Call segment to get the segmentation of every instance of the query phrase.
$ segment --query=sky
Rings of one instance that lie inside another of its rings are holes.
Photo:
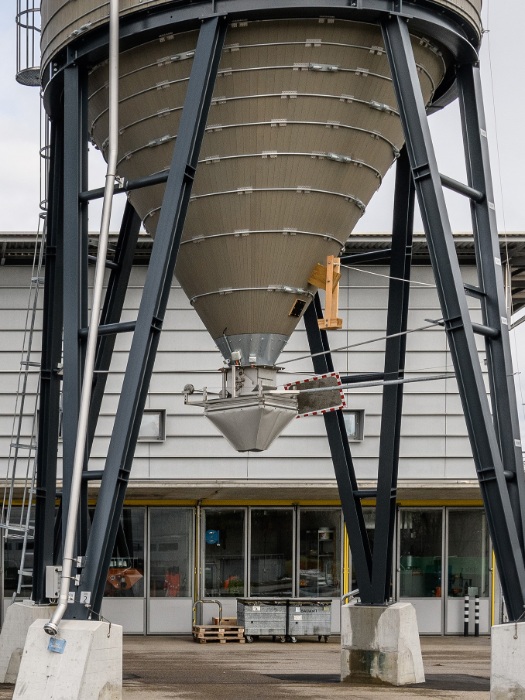
[[[484,0],[483,18],[485,30],[481,56],[483,86],[499,231],[525,231],[522,208],[524,178],[522,165],[525,161],[525,140],[522,129],[525,100],[523,88],[524,68],[522,29],[525,25],[525,3],[521,0]],[[39,133],[40,113],[38,88],[21,86],[16,83],[15,26],[16,0],[1,0],[0,7],[0,187],[1,214],[0,230],[34,230],[38,222],[39,184]],[[464,180],[463,148],[461,144],[457,104],[453,104],[430,119],[441,173]],[[357,231],[385,231],[390,229],[390,202],[393,179],[393,169],[358,225]],[[457,231],[471,230],[469,208],[460,196],[451,194],[449,198],[452,227]],[[93,152],[93,186],[102,186],[105,171],[98,152]],[[93,228],[99,228],[94,215]]]
[[[525,25],[525,2],[521,0],[483,0],[484,37],[480,57],[485,108],[498,227],[501,235],[515,231],[525,232],[524,195],[525,134],[523,128],[525,109],[525,60],[523,54],[523,29]],[[38,225],[40,194],[39,178],[40,164],[39,150],[40,112],[38,88],[20,86],[16,81],[15,24],[16,0],[0,0],[0,231],[35,230]],[[457,102],[430,118],[440,172],[455,178],[466,181]],[[391,223],[391,203],[394,173],[392,168],[379,192],[374,197],[356,229],[360,232],[380,232],[389,230]],[[512,340],[515,351],[515,373],[519,381],[518,402],[525,435],[525,421],[522,398],[525,394],[525,337],[525,322],[515,332]],[[470,211],[466,200],[452,193],[446,193],[452,227],[456,231],[471,231]],[[105,168],[98,152],[93,152],[90,176],[90,187],[103,187]],[[99,229],[99,211],[90,206],[90,230]],[[416,230],[422,230],[421,221],[416,219]],[[119,210],[116,206],[114,219],[116,222]]]

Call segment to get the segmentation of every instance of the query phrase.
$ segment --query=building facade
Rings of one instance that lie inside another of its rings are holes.
[[[350,547],[342,519],[339,497],[322,418],[318,416],[295,419],[265,453],[237,453],[196,406],[185,405],[184,388],[189,384],[212,393],[220,390],[222,357],[175,279],[150,388],[117,543],[107,578],[102,614],[129,633],[165,634],[190,632],[195,600],[219,599],[225,616],[235,615],[237,597],[319,597],[332,605],[332,632],[338,633],[341,596],[354,588]],[[500,614],[497,580],[485,518],[455,378],[434,378],[453,371],[432,275],[422,235],[415,238],[408,327],[406,377],[417,381],[405,384],[399,474],[396,547],[392,597],[413,602],[422,634],[462,634],[464,595],[480,595],[481,633],[487,633]],[[32,274],[31,234],[4,234],[4,264],[0,278],[1,373],[0,468],[7,484],[15,487],[9,518],[25,518],[22,501],[26,481],[22,471],[12,472],[13,454],[32,444],[38,380],[41,310],[27,311]],[[389,267],[358,265],[344,268],[340,286],[340,313],[344,330],[329,333],[335,365],[343,375],[383,371]],[[372,487],[376,479],[381,409],[381,386],[345,388],[348,436],[360,487]],[[119,335],[88,468],[102,469],[125,369],[129,339]],[[280,384],[313,376],[305,333],[300,326],[280,357]],[[23,539],[7,539],[3,553],[3,610],[16,591]],[[144,238],[140,244],[125,304],[125,320],[135,319],[144,280],[150,239]],[[457,236],[465,283],[475,283],[470,237]],[[352,236],[349,251],[362,251],[386,246],[388,236]],[[506,260],[523,254],[525,235],[511,236]],[[366,513],[367,527],[373,543],[374,503],[370,501]],[[216,603],[203,604],[204,622],[217,614]],[[13,418],[20,407],[25,417],[20,424]],[[31,369],[20,379],[21,364]],[[24,457],[30,470],[32,449]],[[30,341],[33,348],[30,361],[26,350]],[[22,426],[13,439],[13,425]],[[30,568],[30,550],[23,567]],[[482,363],[484,346],[478,343]]]

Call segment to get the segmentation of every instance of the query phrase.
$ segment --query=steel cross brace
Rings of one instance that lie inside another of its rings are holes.
[[[86,551],[85,567],[82,572],[76,602],[69,607],[65,617],[84,618],[100,611],[105,579],[117,533],[141,420],[172,282],[176,259],[192,185],[223,44],[226,26],[223,19],[214,17],[203,22],[200,31],[170,171],[167,183],[134,334],[97,503]],[[80,592],[89,592],[90,608],[80,603]]]
[[[398,17],[392,17],[382,25],[385,44],[389,60],[409,157],[449,344],[477,472],[509,617],[515,621],[523,614],[525,602],[525,566],[522,542],[522,524],[517,522],[510,498],[506,472],[513,474],[516,480],[523,479],[523,466],[517,467],[511,449],[506,445],[500,450],[498,437],[507,441],[508,437],[495,428],[484,383],[460,269],[420,87],[407,22]],[[475,119],[467,124],[466,130],[470,137],[467,152],[470,185],[483,186],[490,207],[490,178],[484,133],[480,132],[482,108],[479,98],[479,81],[473,81],[476,71],[465,67],[460,71],[463,109],[471,115],[473,107],[478,110]],[[485,294],[492,299],[501,299],[500,276],[493,270],[499,259],[495,226],[490,225],[490,252],[485,255],[479,275],[481,297]],[[501,339],[507,331],[498,306],[499,321],[493,328],[493,337],[487,337],[494,363],[501,367],[495,371],[508,379],[513,373]],[[508,387],[504,392],[499,384],[495,412],[510,417],[515,409],[511,404]],[[482,242],[481,228],[487,229],[486,217],[473,204],[475,219],[475,234],[481,248],[487,244],[486,239]],[[493,301],[484,309],[487,314],[492,307]],[[499,350],[492,352],[499,342]],[[513,416],[509,425],[515,425]]]

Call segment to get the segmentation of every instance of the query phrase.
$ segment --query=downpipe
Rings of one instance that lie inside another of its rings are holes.
[[[51,618],[44,626],[45,632],[53,636],[57,634],[68,605],[74,558],[76,533],[80,499],[88,422],[98,334],[102,304],[102,297],[112,204],[115,185],[118,148],[118,91],[119,69],[119,0],[110,0],[109,35],[109,139],[108,157],[98,250],[94,281],[91,320],[89,325],[76,441],[74,457],[70,499],[67,521],[58,604]]]

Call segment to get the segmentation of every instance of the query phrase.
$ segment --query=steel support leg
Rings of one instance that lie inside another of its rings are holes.
[[[62,120],[53,120],[52,125],[48,193],[48,209],[46,221],[45,267],[41,369],[41,384],[39,408],[38,445],[36,460],[36,484],[35,529],[32,592],[32,600],[38,604],[45,602],[45,567],[55,564],[58,553],[54,540],[57,463],[57,455],[59,431],[61,378],[58,371],[62,356],[62,309],[63,288],[61,271],[63,266],[62,247],[63,228],[62,223],[62,193],[63,129]]]
[[[393,17],[383,24],[383,32],[414,180],[449,344],[478,476],[508,612],[512,620],[518,619],[524,611],[525,597],[525,568],[523,552],[507,486],[506,471],[502,458],[486,392],[460,270],[436,161],[413,53],[407,23],[399,17]],[[493,257],[490,266],[497,264]]]
[[[349,538],[352,554],[352,566],[356,576],[362,602],[366,604],[372,603],[371,571],[372,559],[357,482],[342,412],[336,411],[324,414],[325,425],[341,501],[343,514]],[[322,308],[317,294],[305,313],[304,320],[311,354],[323,352],[324,354],[313,357],[314,371],[318,374],[334,372],[327,333],[319,328],[318,319],[322,319]]]
[[[387,338],[385,351],[384,380],[401,379],[404,375],[409,294],[410,290],[410,274],[415,192],[407,152],[403,149],[397,164],[387,318]],[[384,604],[391,596],[391,579],[397,496],[397,483],[403,392],[403,384],[383,386],[383,395],[379,455],[372,575],[373,604]]]
[[[487,136],[482,96],[479,66],[465,65],[458,70],[458,88],[464,138],[468,182],[470,186],[486,194],[482,202],[471,201],[471,207],[479,280],[481,306],[484,324],[497,330],[498,338],[486,338],[487,367],[492,399],[492,413],[505,469],[508,473],[507,484],[521,547],[524,552],[525,532],[525,482],[517,407],[511,356],[501,260],[490,169]]]
[[[100,611],[106,575],[119,524],[141,419],[172,281],[178,249],[210,103],[225,35],[225,25],[222,19],[215,17],[204,22],[200,31],[179,130],[144,289],[109,448],[105,468],[86,552],[86,565],[81,575],[79,590],[90,596],[90,608],[96,613]],[[87,617],[92,613],[79,601],[79,592],[76,604],[69,607],[66,617]]]
[[[63,275],[64,283],[63,318],[64,322],[63,345],[63,517],[67,518],[72,469],[74,457],[80,401],[81,385],[86,341],[80,337],[80,329],[87,327],[87,283],[88,249],[87,218],[84,205],[79,204],[79,193],[87,188],[87,99],[85,84],[81,69],[74,64],[64,70],[64,185],[63,218],[64,238]],[[77,543],[80,550],[85,541],[87,521],[87,490],[83,491],[83,506],[80,511]],[[61,532],[66,533],[65,522]]]

